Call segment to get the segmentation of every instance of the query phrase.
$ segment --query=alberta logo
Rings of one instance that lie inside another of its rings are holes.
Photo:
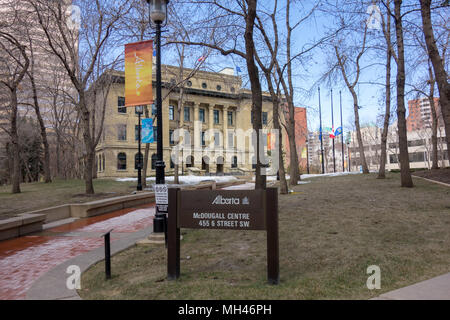
[[[249,205],[250,203],[248,197],[244,197],[242,200],[242,204],[245,205]]]
[[[235,205],[239,205],[240,203],[240,199],[238,198],[225,198],[221,196],[223,195],[219,195],[218,194],[212,203],[213,204],[226,205],[231,205],[229,204]]]

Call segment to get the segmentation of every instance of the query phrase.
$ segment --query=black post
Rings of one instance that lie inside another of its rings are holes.
[[[342,167],[344,173],[345,171],[345,157],[344,140],[344,135],[343,124],[342,107],[342,100],[341,91],[339,91],[340,99],[340,109],[341,127],[341,139],[342,157]]]
[[[168,227],[168,251],[167,266],[168,280],[175,280],[179,278],[180,274],[180,229],[178,226],[178,211],[177,213],[178,205],[178,197],[180,189],[176,188],[170,188],[168,191],[169,202]]]
[[[321,146],[321,156],[322,174],[324,174],[325,173],[324,160],[323,140],[322,123],[321,109],[320,92],[320,87],[318,88],[319,98],[319,107],[320,125],[320,137],[319,135]]]
[[[141,144],[141,116],[142,114],[141,106],[139,106],[138,113],[138,159],[138,174],[137,191],[142,191],[142,179],[141,175],[142,163]]]
[[[157,160],[155,164],[156,172],[156,184],[164,184],[165,182],[164,170],[165,166],[163,159],[163,128],[162,105],[162,91],[161,68],[161,22],[156,22],[156,48],[157,52],[156,57],[156,96],[157,118]],[[154,233],[160,233],[164,232],[165,213],[160,211],[158,205],[156,207],[156,212],[153,224],[155,225],[153,229]]]
[[[334,121],[333,104],[333,91],[331,88],[331,108],[332,126],[332,130],[334,130]],[[335,173],[336,171],[335,152],[335,138],[333,138],[332,141],[333,160],[333,167]],[[334,136],[334,131],[333,134]]]
[[[110,231],[105,234],[104,233],[105,249],[105,271],[106,279],[111,279],[111,264],[110,245]]]
[[[267,266],[268,280],[269,284],[275,285],[279,283],[279,245],[278,222],[278,188],[267,188],[265,202],[266,200],[266,210],[267,232]]]

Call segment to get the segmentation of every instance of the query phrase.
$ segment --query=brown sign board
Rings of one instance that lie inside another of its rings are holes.
[[[279,284],[279,252],[278,229],[278,191],[275,187],[262,190],[183,190],[170,188],[168,200],[169,204],[168,213],[168,280],[178,279],[180,275],[180,228],[247,230],[265,230],[267,234],[267,273],[269,284]]]
[[[178,209],[178,228],[224,229],[245,230],[265,230],[266,228],[264,193],[263,190],[244,190],[240,191],[236,190],[188,190],[179,192]]]

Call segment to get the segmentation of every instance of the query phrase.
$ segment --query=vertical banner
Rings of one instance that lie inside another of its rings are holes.
[[[132,106],[149,105],[153,103],[152,84],[152,70],[153,40],[127,44],[125,46],[125,106],[128,107]]]
[[[153,123],[153,119],[151,118],[145,118],[147,119],[142,119],[141,132],[141,139],[142,143],[153,143],[154,141]]]

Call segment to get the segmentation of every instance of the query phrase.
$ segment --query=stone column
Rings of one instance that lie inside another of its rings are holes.
[[[227,115],[228,110],[228,106],[224,106],[223,109],[223,149],[224,151],[228,149],[228,113]]]
[[[199,119],[199,109],[200,103],[196,102],[194,104],[194,132],[193,136],[194,140],[194,152],[192,155],[194,156],[194,160],[195,164],[200,164],[201,167],[202,148],[201,143],[201,138],[202,124],[200,120]]]

